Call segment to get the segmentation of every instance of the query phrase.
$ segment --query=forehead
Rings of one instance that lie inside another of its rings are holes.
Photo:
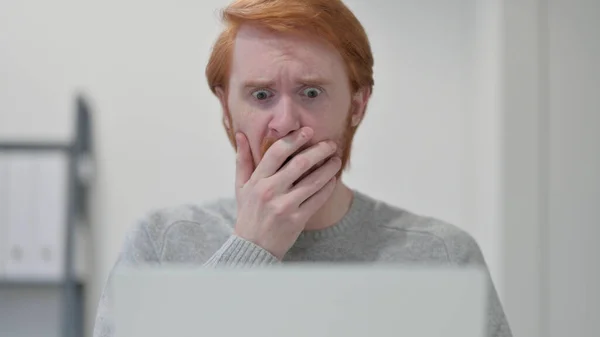
[[[242,25],[235,39],[232,63],[232,77],[240,79],[254,79],[259,78],[270,79],[284,72],[288,75],[295,76],[314,76],[334,80],[341,76],[346,77],[344,62],[338,51],[332,46],[320,38],[312,37],[308,34],[280,33],[249,25]]]

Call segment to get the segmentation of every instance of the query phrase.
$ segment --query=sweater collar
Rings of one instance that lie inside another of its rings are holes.
[[[364,223],[364,219],[368,218],[369,211],[372,210],[374,202],[366,195],[358,191],[353,189],[353,198],[349,209],[340,221],[339,221],[333,225],[323,229],[317,230],[303,231],[298,238],[294,246],[301,247],[305,247],[320,241],[326,240],[335,237],[352,230],[360,227]]]

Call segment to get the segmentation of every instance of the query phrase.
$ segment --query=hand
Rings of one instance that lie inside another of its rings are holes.
[[[248,140],[241,132],[236,135],[237,149],[236,180],[237,218],[234,233],[240,237],[257,244],[281,260],[297,239],[311,216],[317,212],[331,195],[336,183],[336,173],[341,169],[341,161],[339,157],[328,158],[336,153],[336,143],[331,141],[323,141],[297,154],[282,167],[285,161],[311,139],[314,130],[304,127],[275,142],[267,151],[255,170]],[[301,177],[314,166],[325,160],[324,164],[305,177]]]

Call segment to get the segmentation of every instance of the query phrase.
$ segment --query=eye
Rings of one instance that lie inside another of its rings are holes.
[[[271,97],[272,95],[273,94],[269,91],[264,89],[253,91],[252,94],[257,100],[265,100]]]
[[[319,96],[322,92],[320,89],[314,87],[311,87],[304,89],[303,92],[304,95],[309,98],[315,98]]]

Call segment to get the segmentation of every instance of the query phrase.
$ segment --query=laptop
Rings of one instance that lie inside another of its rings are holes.
[[[382,266],[313,265],[312,264],[271,268],[213,269],[182,267],[148,267],[117,270],[112,283],[114,297],[115,327],[116,337],[243,337],[362,337],[369,336],[386,337],[390,336],[431,337],[484,337],[486,320],[486,285],[484,271],[477,269],[457,269],[439,268],[423,269]]]

